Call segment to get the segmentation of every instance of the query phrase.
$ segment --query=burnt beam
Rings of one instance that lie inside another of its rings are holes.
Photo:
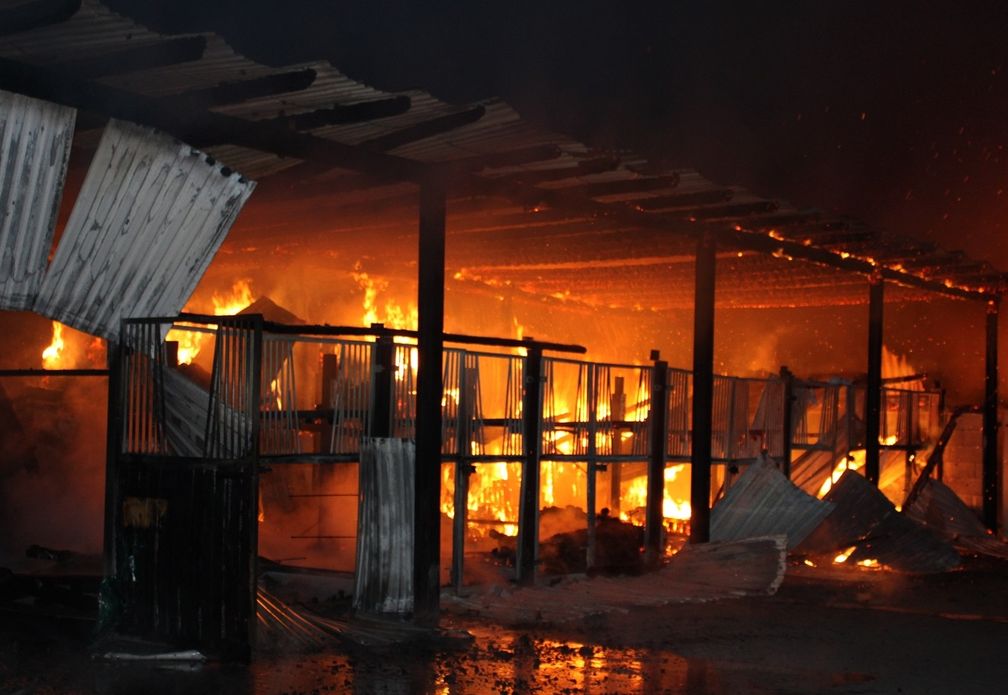
[[[704,543],[709,541],[710,531],[710,495],[712,450],[713,380],[716,253],[716,243],[713,235],[705,232],[698,240],[696,255],[693,344],[693,372],[691,462],[691,518],[690,543]]]
[[[415,436],[416,448],[414,492],[414,618],[420,624],[436,624],[439,610],[440,558],[440,519],[442,358],[443,353],[445,237],[446,197],[443,184],[436,180],[421,182],[419,212],[418,296],[418,356]]]
[[[127,48],[90,57],[83,57],[64,62],[45,66],[51,70],[71,74],[80,79],[92,79],[158,68],[199,60],[205,52],[207,42],[204,36],[194,36],[170,39],[156,43]]]
[[[654,350],[651,356],[653,360],[649,417],[650,427],[650,452],[647,471],[647,493],[645,507],[645,562],[651,566],[657,566],[663,554],[663,531],[664,473],[667,458],[668,438],[668,362],[660,359],[659,351]]]
[[[191,90],[168,98],[176,104],[195,109],[206,109],[240,103],[250,100],[274,95],[301,91],[308,88],[315,80],[317,75],[315,70],[309,68],[301,70],[268,75],[243,81],[223,82],[214,86]]]
[[[77,13],[81,4],[81,0],[37,0],[15,6],[0,11],[0,36],[19,33],[65,21]]]
[[[884,281],[879,275],[875,274],[869,278],[869,299],[867,373],[865,412],[865,476],[868,481],[877,486],[880,479],[880,429],[882,386],[882,358],[884,307]]]
[[[534,583],[536,558],[538,549],[539,505],[540,491],[541,422],[543,379],[543,357],[541,348],[533,346],[527,350],[524,366],[524,380],[522,396],[523,450],[521,481],[518,538],[516,556],[516,578],[519,584],[530,585]]]
[[[284,116],[266,121],[270,125],[296,130],[308,130],[325,126],[358,123],[400,115],[407,112],[411,106],[411,98],[403,95],[393,97],[342,105],[289,116]]]
[[[756,202],[733,204],[700,208],[688,212],[688,216],[694,220],[702,220],[725,219],[751,216],[774,212],[780,205],[774,201],[756,201]]]
[[[997,363],[998,337],[999,300],[993,300],[987,303],[986,319],[985,364],[985,381],[982,426],[982,515],[984,524],[995,534],[999,532],[1000,510],[1000,462],[998,452],[998,367]]]
[[[672,174],[650,177],[641,177],[619,180],[586,183],[565,188],[569,191],[575,191],[583,195],[594,198],[599,197],[640,193],[673,188],[679,184],[679,176],[676,172]]]
[[[579,161],[576,165],[514,172],[493,177],[489,180],[496,182],[508,182],[530,186],[603,173],[615,169],[618,165],[618,160],[608,157],[599,157]]]
[[[485,114],[485,107],[478,106],[471,109],[438,117],[378,136],[359,143],[360,147],[373,151],[386,152],[417,141],[436,136],[475,122],[482,118]]]
[[[659,196],[633,201],[632,206],[641,211],[690,209],[705,205],[712,205],[730,201],[734,194],[733,189],[720,189],[706,190],[685,193],[676,193],[664,196]]]

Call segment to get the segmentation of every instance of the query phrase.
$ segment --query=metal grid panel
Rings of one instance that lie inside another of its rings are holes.
[[[68,163],[76,112],[72,109],[0,90],[0,307],[12,310],[23,310],[31,308],[42,281],[51,245]]]
[[[191,148],[159,132],[120,121],[110,121],[103,136],[50,267],[44,277],[34,310],[78,329],[114,340],[123,317],[174,315],[181,310],[255,185]]]

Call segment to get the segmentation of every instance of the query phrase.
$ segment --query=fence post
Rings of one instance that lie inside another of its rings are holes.
[[[656,565],[663,554],[662,539],[664,530],[663,525],[664,477],[668,440],[668,363],[660,359],[660,352],[654,349],[650,355],[654,363],[652,372],[649,421],[650,431],[650,448],[648,461],[646,506],[645,517],[645,562],[650,565]]]

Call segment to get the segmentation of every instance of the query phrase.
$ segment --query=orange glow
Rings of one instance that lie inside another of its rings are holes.
[[[53,320],[52,325],[52,338],[50,343],[42,352],[43,367],[46,369],[56,369],[60,367],[61,360],[65,345],[63,335],[63,324]]]
[[[229,293],[224,294],[212,293],[211,302],[213,307],[212,313],[219,316],[236,315],[255,301],[250,281],[242,279],[235,282]],[[187,365],[192,363],[199,353],[206,334],[177,328],[173,328],[166,336],[166,340],[178,342],[178,363]]]

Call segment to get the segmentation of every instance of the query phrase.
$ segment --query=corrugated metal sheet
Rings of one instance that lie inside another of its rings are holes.
[[[771,535],[787,535],[789,548],[797,547],[833,510],[833,505],[810,496],[795,486],[766,458],[749,465],[711,512],[710,540],[723,541]]]
[[[114,120],[107,127],[84,182],[51,265],[44,278],[34,310],[83,331],[113,339],[118,334],[120,318],[173,315],[182,309],[255,184],[188,146],[154,130]]]
[[[798,549],[803,553],[824,555],[831,558],[838,552],[851,547],[855,548],[846,561],[851,563],[872,559],[892,569],[915,573],[931,573],[947,571],[960,565],[960,557],[952,546],[906,516],[898,512],[889,500],[873,485],[856,472],[847,471],[824,498],[835,505],[835,510],[826,520]]]
[[[924,484],[914,502],[903,511],[906,515],[942,536],[952,541],[954,545],[969,554],[977,553],[999,558],[1008,559],[1008,544],[989,533],[975,512],[964,503],[952,489],[935,479],[929,479]]]
[[[0,90],[0,309],[25,310],[32,306],[46,268],[66,173],[74,127],[75,110]]]
[[[442,604],[446,609],[483,616],[502,624],[526,624],[534,622],[563,622],[582,619],[591,615],[626,611],[633,607],[647,607],[755,595],[773,595],[784,579],[786,567],[786,540],[781,536],[720,543],[687,545],[674,556],[664,569],[635,577],[586,577],[575,575],[545,584],[511,591],[495,585],[483,593],[463,597],[447,593],[442,596]]]

